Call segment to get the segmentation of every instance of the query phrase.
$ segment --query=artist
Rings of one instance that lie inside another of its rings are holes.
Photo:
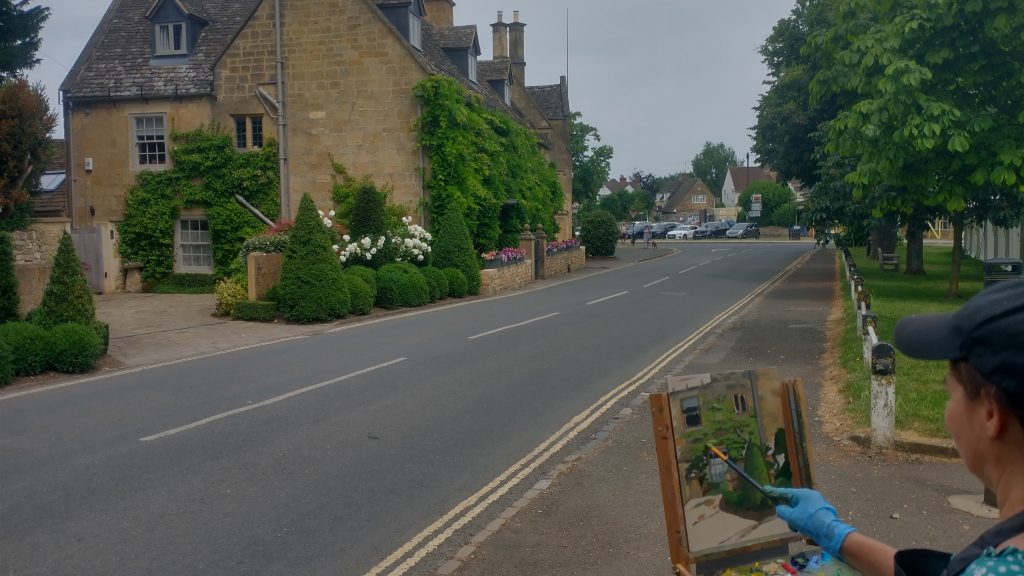
[[[981,291],[955,313],[913,316],[901,319],[894,329],[895,346],[909,357],[930,360],[949,360],[949,369],[944,381],[949,394],[944,420],[967,469],[997,495],[1000,522],[956,555],[924,550],[898,550],[861,534],[838,518],[835,510],[817,490],[765,488],[782,503],[776,508],[778,516],[787,522],[790,528],[813,539],[828,553],[839,556],[864,575],[1024,576],[1024,384],[1024,281],[1006,281]]]

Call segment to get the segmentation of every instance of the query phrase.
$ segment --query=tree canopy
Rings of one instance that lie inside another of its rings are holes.
[[[40,61],[35,57],[42,41],[39,35],[43,25],[50,15],[50,8],[43,6],[29,7],[30,0],[0,0],[0,80],[15,78],[23,71],[33,67]]]
[[[701,179],[716,196],[720,194],[725,181],[729,166],[737,165],[738,161],[735,151],[721,142],[715,144],[708,141],[704,145],[701,151],[692,160],[692,170],[694,176]]]
[[[573,167],[573,198],[575,202],[588,203],[593,203],[597,201],[597,194],[603,184],[607,181],[610,168],[610,161],[614,152],[612,146],[598,144],[601,140],[600,134],[596,128],[581,121],[581,112],[573,112],[570,116],[570,145]]]
[[[0,81],[0,228],[6,229],[22,206],[31,206],[27,203],[31,194],[38,189],[39,181],[51,153],[49,135],[56,125],[57,117],[51,110],[41,85],[31,85],[24,79]]]

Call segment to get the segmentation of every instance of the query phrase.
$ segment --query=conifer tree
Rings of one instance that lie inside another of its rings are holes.
[[[4,232],[0,232],[0,323],[17,320],[19,301],[18,284],[14,269],[13,248],[10,235]]]
[[[344,317],[349,313],[351,302],[345,283],[341,266],[334,256],[331,245],[332,239],[330,231],[324,226],[313,202],[308,194],[304,194],[300,204],[295,223],[289,234],[289,242],[285,254],[281,280],[279,306],[286,320],[303,323],[321,322]]]
[[[439,268],[455,268],[461,270],[466,277],[468,294],[474,295],[479,293],[481,280],[480,265],[473,246],[469,231],[461,212],[456,206],[450,205],[438,222],[434,234],[433,259],[433,265]]]
[[[75,323],[91,327],[95,319],[95,308],[92,291],[89,286],[70,235],[65,231],[58,247],[49,281],[46,287],[39,307],[32,312],[31,317],[32,322],[47,328],[66,323]]]

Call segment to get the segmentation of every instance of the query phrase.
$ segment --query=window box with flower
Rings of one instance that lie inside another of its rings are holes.
[[[580,244],[579,240],[575,238],[570,239],[550,242],[546,244],[546,252],[550,254],[550,253],[573,250],[579,248]]]

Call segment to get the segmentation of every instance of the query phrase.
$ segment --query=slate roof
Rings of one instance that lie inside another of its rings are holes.
[[[552,120],[563,120],[567,118],[568,114],[568,107],[564,101],[560,83],[555,85],[527,86],[526,90],[541,110],[547,119]]]
[[[632,186],[635,190],[640,189],[639,184],[631,181],[626,181],[624,182],[618,179],[613,179],[605,182],[604,187],[608,189],[612,193],[620,191],[626,188],[626,186]]]
[[[42,184],[44,188],[54,183],[58,183],[55,189],[49,191],[43,190],[33,196],[33,217],[63,217],[67,215],[68,197],[68,186],[66,177],[67,161],[67,148],[65,139],[51,139],[51,157],[44,172]]]
[[[437,38],[438,42],[442,49],[468,49],[473,47],[476,42],[477,36],[477,29],[475,25],[465,25],[446,28],[441,28],[435,27],[434,31]]]
[[[495,60],[482,60],[478,62],[478,77],[482,80],[486,81],[493,80],[507,80],[511,72],[511,61],[507,58],[500,58]]]
[[[83,51],[60,87],[69,99],[88,98],[132,98],[162,96],[212,94],[214,65],[262,0],[176,0],[195,15],[207,20],[209,24],[203,27],[192,53],[184,64],[152,65],[151,43],[152,25],[146,17],[153,5],[153,0],[113,0]]]
[[[445,34],[444,29],[439,33],[439,29],[428,22],[423,21],[422,52],[413,49],[413,53],[427,72],[451,77],[459,81],[472,93],[480,95],[488,108],[500,110],[510,113],[517,118],[523,116],[506,104],[490,87],[484,80],[478,83],[471,82],[445,54],[438,37]]]

